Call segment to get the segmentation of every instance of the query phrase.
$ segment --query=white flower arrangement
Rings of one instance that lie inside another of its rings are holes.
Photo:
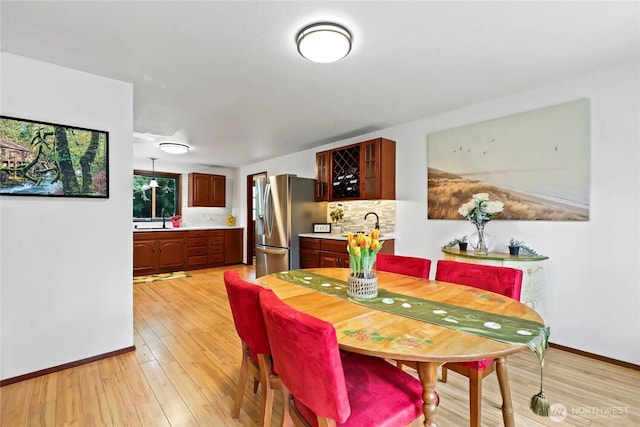
[[[489,193],[478,193],[473,195],[471,200],[465,203],[459,208],[458,213],[463,216],[467,220],[477,225],[481,225],[493,219],[495,215],[503,210],[504,206],[503,202],[489,200]]]

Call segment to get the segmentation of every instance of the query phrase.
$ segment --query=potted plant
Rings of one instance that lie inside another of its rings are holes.
[[[330,213],[331,220],[335,223],[334,227],[333,228],[334,233],[340,233],[341,229],[339,226],[339,221],[343,219],[344,215],[344,213],[343,209],[339,208],[334,208]]]
[[[460,251],[466,251],[467,249],[467,235],[454,239],[449,242],[443,247],[448,248],[452,248],[456,246],[458,246]]]
[[[522,241],[517,240],[513,238],[511,238],[508,246],[510,255],[514,255],[515,256],[519,254],[519,252],[520,248],[523,243]]]
[[[539,254],[534,250],[526,245],[525,242],[521,241],[511,238],[509,242],[509,247],[510,255],[516,255],[520,254],[534,256],[539,256]]]
[[[173,226],[173,228],[179,228],[182,220],[182,216],[180,215],[174,215],[170,217],[170,220]]]
[[[380,233],[380,229],[373,229],[368,236],[360,232],[355,235],[352,233],[347,233],[347,251],[349,255],[349,266],[353,272],[348,275],[348,282],[347,294],[352,297],[366,299],[374,298],[378,295],[377,285],[378,279],[375,271],[373,267],[376,261],[377,254],[382,248],[383,242],[379,240]]]
[[[465,235],[458,239],[456,239],[460,251],[466,251],[467,249],[467,235]]]

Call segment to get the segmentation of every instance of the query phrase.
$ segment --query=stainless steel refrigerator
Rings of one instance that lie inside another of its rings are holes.
[[[280,175],[256,180],[256,224],[255,237],[256,277],[258,277],[276,272],[291,270],[299,268],[300,251],[298,234],[312,232],[314,223],[321,223],[326,222],[326,202],[315,202],[315,179],[301,178],[294,175]]]

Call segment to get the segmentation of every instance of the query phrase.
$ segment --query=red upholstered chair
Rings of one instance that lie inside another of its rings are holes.
[[[260,295],[260,299],[277,371],[282,381],[285,407],[283,425],[314,426],[390,427],[410,424],[422,415],[422,387],[417,379],[380,359],[339,350],[335,328],[329,323],[296,310],[282,302],[271,290],[265,288]]]
[[[491,266],[442,260],[438,259],[435,280],[465,285],[501,294],[516,300],[520,299],[522,280],[522,270],[496,266]],[[479,361],[447,363],[442,367],[442,381],[447,382],[447,371],[452,370],[468,377],[470,390],[470,426],[475,427],[481,427],[481,403],[482,379],[491,373],[496,369],[496,361],[492,359],[484,359]],[[502,369],[498,370],[498,379],[502,396],[503,402],[511,400],[505,364]]]
[[[431,260],[424,258],[377,253],[376,268],[377,270],[403,274],[415,277],[428,279],[430,271]]]
[[[231,416],[238,418],[246,385],[248,372],[254,377],[253,391],[255,395],[259,384],[261,393],[260,406],[260,417],[257,424],[261,427],[269,427],[271,423],[274,390],[280,390],[282,386],[280,379],[273,371],[270,346],[259,301],[259,294],[262,288],[240,278],[235,270],[225,270],[224,275],[224,280],[236,330],[242,342],[242,360],[238,385]]]

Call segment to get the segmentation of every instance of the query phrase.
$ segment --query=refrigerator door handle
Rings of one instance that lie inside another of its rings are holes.
[[[261,245],[256,245],[256,249],[268,254],[281,255],[286,254],[288,250],[284,248],[271,248]]]
[[[267,183],[265,187],[264,203],[265,229],[265,234],[269,237],[271,237],[273,229],[274,212],[271,188],[271,184]]]

